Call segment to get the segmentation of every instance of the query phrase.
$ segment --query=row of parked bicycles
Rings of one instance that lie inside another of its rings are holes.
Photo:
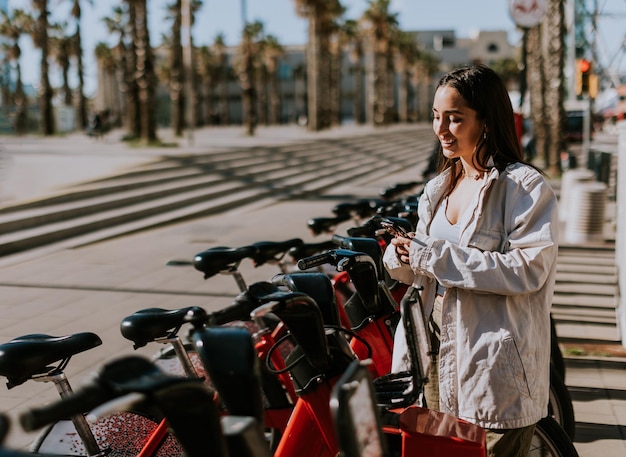
[[[61,336],[27,334],[0,345],[0,375],[4,376],[10,389],[32,381],[54,383],[61,399],[21,413],[20,424],[26,431],[42,430],[29,452],[1,449],[0,457],[34,455],[111,456],[139,457],[194,456],[292,457],[299,456],[377,456],[448,455],[485,456],[485,431],[476,425],[428,408],[423,393],[426,378],[416,339],[427,337],[423,323],[408,310],[420,300],[419,290],[390,280],[383,267],[382,254],[391,237],[384,225],[395,225],[411,232],[416,223],[417,197],[405,194],[414,193],[421,183],[410,181],[384,190],[378,198],[346,202],[333,207],[333,216],[313,218],[307,222],[308,229],[326,240],[307,244],[299,238],[277,241],[261,241],[250,245],[211,247],[187,261],[172,261],[170,265],[191,265],[208,280],[226,275],[233,277],[240,291],[228,307],[211,313],[201,306],[173,309],[145,308],[125,317],[120,324],[121,334],[137,348],[155,344],[155,357],[126,356],[108,362],[79,389],[73,390],[64,372],[71,358],[103,343],[96,334],[87,332]],[[573,444],[575,422],[571,400],[564,382],[566,369],[553,331],[550,414],[537,425],[530,456],[578,456]],[[408,372],[390,373],[394,332],[399,324],[404,326],[411,362]],[[274,265],[278,271],[266,280],[248,284],[240,271],[241,262],[252,262],[253,266]],[[8,420],[0,415],[0,440],[7,434]],[[350,222],[346,235],[337,233],[337,226]]]

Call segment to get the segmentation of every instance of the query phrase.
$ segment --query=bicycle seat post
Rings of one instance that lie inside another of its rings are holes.
[[[192,362],[181,338],[177,335],[170,338],[160,338],[155,340],[155,342],[163,344],[171,344],[171,345],[175,352],[177,357],[180,362],[185,373],[188,377],[195,378],[200,378]]]
[[[229,272],[233,277],[240,291],[242,292],[247,290],[247,285],[241,273],[238,269],[235,269]]]
[[[71,417],[72,421],[89,457],[103,457],[108,454],[108,450],[101,450],[85,417],[82,413]],[[65,373],[62,371],[55,371],[55,372],[39,376],[33,376],[32,379],[38,382],[52,382],[55,386],[61,398],[68,398],[73,392]]]

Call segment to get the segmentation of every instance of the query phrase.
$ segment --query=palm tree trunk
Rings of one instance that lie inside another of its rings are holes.
[[[73,106],[72,105],[72,91],[69,84],[69,74],[70,64],[69,58],[62,64],[62,92],[64,95],[64,104],[69,107]]]
[[[319,99],[320,109],[320,116],[318,120],[318,126],[322,129],[330,128],[331,124],[332,108],[331,109],[333,75],[332,77],[332,59],[330,51],[330,33],[324,26],[322,29],[320,44],[321,44],[319,68],[320,70],[318,77],[320,85],[320,95]]]
[[[399,76],[398,89],[398,121],[404,123],[408,122],[409,116],[409,86],[409,79],[407,69],[403,69],[398,72]]]
[[[394,99],[394,82],[395,76],[393,60],[393,55],[391,51],[388,51],[385,57],[385,75],[384,98],[384,124],[387,125],[393,122],[395,117],[394,106],[395,108]]]
[[[359,60],[353,68],[353,87],[354,91],[353,104],[353,112],[354,120],[356,124],[363,124],[365,121],[364,111],[363,94],[363,69]]]
[[[308,39],[306,56],[307,60],[306,70],[307,74],[308,125],[308,129],[312,131],[318,131],[322,129],[322,123],[321,100],[323,90],[321,86],[323,78],[321,75],[322,34],[321,29],[320,18],[315,8],[311,8],[308,19]]]
[[[565,114],[563,103],[565,98],[564,57],[565,16],[563,3],[559,0],[550,0],[546,17],[540,25],[526,31],[527,73],[531,110],[531,116],[536,143],[538,157],[543,159],[543,165],[550,176],[558,176],[560,172],[560,154],[564,149],[563,129],[565,122]]]
[[[544,70],[542,47],[543,37],[542,29],[539,25],[527,30],[527,73],[530,101],[530,112],[537,151],[537,156],[545,161],[546,165],[548,161],[548,135],[547,122],[544,102],[546,93],[546,76]]]
[[[269,85],[270,89],[269,94],[270,101],[269,106],[270,110],[269,115],[271,124],[276,125],[280,124],[280,90],[278,77],[275,71],[269,76]]]
[[[257,78],[256,82],[257,92],[257,103],[258,123],[266,126],[269,124],[268,111],[267,81],[267,73],[264,67],[261,64],[256,70],[256,74]]]
[[[171,123],[175,136],[182,137],[184,128],[185,108],[183,70],[183,51],[181,43],[182,7],[182,0],[177,0],[176,2],[174,22],[172,26],[172,40],[170,62],[170,79],[171,117]]]
[[[111,80],[111,84],[117,84],[117,91],[112,93],[116,94],[116,100],[113,106],[116,111],[116,126],[121,127],[126,126],[128,129],[128,115],[127,111],[129,98],[127,94],[128,90],[128,80],[127,73],[128,69],[127,62],[127,50],[123,47],[118,47],[119,55],[119,61],[115,70],[114,79]]]
[[[220,125],[228,125],[229,121],[228,120],[228,79],[225,75],[220,83],[219,115],[220,113]]]
[[[330,95],[329,99],[330,107],[330,125],[334,127],[341,125],[341,63],[343,55],[340,49],[330,54],[330,76],[329,80],[330,86]]]
[[[565,14],[563,2],[559,0],[551,0],[549,4],[549,10],[544,21],[544,27],[548,35],[547,54],[551,58],[545,60],[551,62],[546,67],[547,81],[557,81],[561,83],[547,85],[548,93],[547,101],[548,107],[547,113],[550,120],[550,130],[548,150],[547,171],[551,176],[557,176],[561,174],[560,159],[560,153],[565,150],[564,129],[566,122],[566,115],[564,107],[565,93],[565,76],[564,72],[565,60]]]
[[[16,64],[16,88],[15,95],[16,115],[14,128],[17,134],[21,134],[25,133],[27,125],[27,120],[26,99],[23,88],[21,67],[19,59]]]
[[[246,134],[250,136],[254,135],[257,123],[256,100],[255,77],[256,79],[253,57],[251,54],[250,50],[247,50],[243,57],[244,61],[244,67],[240,74],[240,83],[242,91],[242,101],[243,121]]]
[[[43,135],[54,135],[54,119],[52,102],[53,92],[48,76],[49,72],[48,53],[49,55],[48,24],[48,4],[47,0],[37,0],[37,4],[39,11],[39,15],[37,20],[38,40],[41,53],[40,66],[40,115],[41,131]]]
[[[141,139],[147,144],[157,141],[156,128],[155,87],[155,78],[148,23],[147,4],[147,0],[137,0],[136,3],[137,41],[135,46],[137,50],[137,82],[139,89],[139,93],[141,121]]]
[[[137,47],[138,36],[136,16],[136,2],[133,0],[127,0],[129,8],[129,23],[131,26],[131,39],[130,46],[126,49],[127,61],[126,72],[127,104],[127,127],[129,134],[132,138],[140,138],[141,134],[141,115],[139,93],[139,88],[136,76],[137,63],[138,57]]]
[[[387,109],[386,105],[387,89],[387,77],[388,73],[387,68],[387,60],[385,54],[379,51],[375,51],[374,54],[373,83],[373,121],[374,125],[385,125],[387,118]]]
[[[78,110],[77,110],[79,126],[81,130],[86,128],[88,124],[87,107],[87,102],[84,93],[84,69],[81,34],[80,17],[77,18],[76,33],[76,60],[77,66],[78,88]]]
[[[222,70],[222,77],[220,82],[219,111],[219,124],[223,126],[228,125],[229,121],[228,111],[229,111],[228,97],[229,93],[229,82],[227,72],[225,66]]]

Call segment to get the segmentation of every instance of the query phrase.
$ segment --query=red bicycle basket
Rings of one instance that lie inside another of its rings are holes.
[[[465,457],[486,457],[486,434],[484,429],[478,426],[444,413],[431,410],[412,405],[402,412],[400,419],[400,429],[402,433],[403,455],[407,456],[414,455],[426,455],[430,457],[455,457],[461,455]]]

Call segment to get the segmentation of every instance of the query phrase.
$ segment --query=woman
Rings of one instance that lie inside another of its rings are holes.
[[[439,174],[428,182],[419,203],[419,221],[413,238],[395,237],[385,253],[385,266],[393,278],[423,289],[421,315],[431,332],[429,353],[433,361],[426,393],[427,406],[451,414],[487,429],[488,456],[526,456],[536,423],[547,414],[549,385],[550,329],[549,315],[554,285],[557,251],[557,200],[551,187],[540,171],[525,162],[516,134],[513,111],[505,86],[495,72],[482,64],[454,70],[440,79],[433,102],[433,128],[441,145],[442,161]],[[394,348],[393,371],[405,369],[408,362],[404,334],[399,327]]]

